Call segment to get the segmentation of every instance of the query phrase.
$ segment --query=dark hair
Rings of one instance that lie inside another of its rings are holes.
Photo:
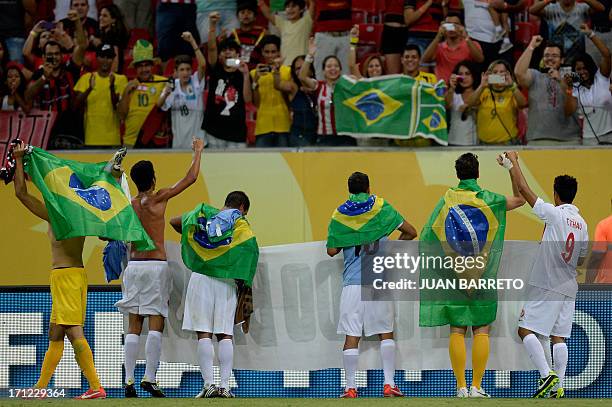
[[[255,15],[257,15],[257,11],[258,9],[256,1],[250,0],[239,0],[237,6],[236,10],[236,14],[243,10],[248,10],[252,11]]]
[[[285,8],[291,4],[293,4],[297,6],[301,9],[305,9],[306,5],[305,0],[285,0],[284,4],[284,8]]]
[[[2,94],[8,95],[9,93],[7,81],[8,79],[8,72],[13,69],[17,71],[20,79],[20,83],[17,89],[17,93],[22,97],[24,97],[25,92],[27,85],[25,77],[21,70],[20,66],[16,64],[11,62],[6,68],[4,72],[1,77],[2,77],[2,83],[0,89],[2,90]]]
[[[402,55],[409,51],[416,51],[419,56],[420,59],[421,55],[421,50],[419,46],[415,44],[407,44],[404,48]]]
[[[568,175],[559,175],[554,180],[554,190],[557,194],[562,202],[570,204],[572,203],[576,195],[578,186],[576,178]]]
[[[188,64],[191,68],[192,64],[192,58],[188,55],[186,55],[182,54],[184,55],[179,55],[174,58],[174,68],[177,69],[182,64]]]
[[[459,74],[459,70],[462,66],[467,68],[471,72],[473,79],[473,84],[472,86],[475,90],[480,84],[481,78],[480,65],[472,61],[468,60],[463,60],[458,63],[455,67],[452,72],[453,74],[457,75]],[[462,82],[457,82],[457,85],[455,89],[455,93],[461,94],[465,91],[465,87],[460,83]]]
[[[70,0],[70,8],[74,7],[73,6],[74,0]],[[86,5],[89,7],[89,2],[86,0],[85,1]]]
[[[231,37],[229,37],[224,39],[220,42],[218,49],[220,52],[225,50],[228,49],[234,49],[239,54],[241,50],[241,46]]]
[[[111,24],[109,31],[106,33],[101,33],[102,42],[117,45],[120,49],[120,53],[126,47],[129,39],[129,33],[122,13],[118,6],[114,4],[110,4],[101,8],[100,12],[105,8],[116,22]]]
[[[463,153],[455,162],[455,168],[457,177],[461,180],[472,179],[477,179],[479,176],[479,167],[478,156],[472,153]]]
[[[305,60],[305,55],[300,55],[296,57],[295,57],[291,64],[291,75],[292,79],[297,86],[299,87],[302,85],[297,73],[296,68],[297,62],[300,60]],[[312,66],[313,65],[309,65],[309,75],[310,79],[315,77]]]
[[[450,17],[456,17],[460,20],[461,24],[464,24],[464,20],[463,13],[456,11],[452,10],[447,13],[445,20]]]
[[[560,57],[563,58],[564,58],[564,50],[563,46],[555,42],[549,41],[548,40],[545,44],[544,49],[547,48],[558,48],[560,51]]]
[[[359,172],[353,172],[348,179],[348,185],[349,193],[354,194],[367,193],[369,188],[369,178],[367,174]]]
[[[45,55],[49,46],[57,46],[60,50],[61,53],[62,48],[60,44],[57,42],[53,40],[49,40],[45,45],[43,51],[43,55]]]
[[[132,180],[136,185],[139,192],[147,191],[151,188],[155,180],[155,173],[153,165],[150,161],[146,160],[141,160],[132,167],[130,171],[130,176]]]
[[[589,81],[593,82],[598,69],[597,65],[589,54],[585,53],[581,53],[574,57],[572,64],[572,69],[575,73],[576,69],[576,63],[581,62],[584,64],[586,69],[589,73]]]
[[[225,200],[224,206],[230,208],[236,209],[240,209],[240,206],[243,206],[244,211],[247,212],[250,207],[250,201],[247,195],[242,191],[233,191],[228,194]]]
[[[273,44],[274,44],[280,52],[281,44],[281,38],[275,35],[265,35],[260,42],[258,46],[262,51],[266,45]]]
[[[331,59],[335,59],[337,62],[340,68],[341,69],[342,69],[342,65],[341,62],[337,56],[333,55],[327,55],[329,56],[325,57],[322,63],[322,70],[324,70],[326,65],[327,61]]]
[[[379,54],[374,54],[370,55],[366,58],[361,66],[361,73],[363,77],[369,78],[368,73],[368,66],[372,60],[377,59],[379,62],[381,66],[382,70],[382,75],[386,75],[385,65],[383,59],[383,57]]]

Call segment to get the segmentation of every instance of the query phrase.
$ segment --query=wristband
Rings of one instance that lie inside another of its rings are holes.
[[[513,165],[511,161],[505,156],[500,155],[501,159],[502,157],[502,161],[501,165],[506,169],[509,171],[510,170],[513,168]]]
[[[305,58],[305,62],[312,64],[314,61],[314,56],[313,56],[309,54],[307,54]]]
[[[359,38],[357,37],[351,37],[350,40],[350,44],[353,45],[357,45],[359,41]]]
[[[32,37],[37,37],[38,33],[36,31],[32,30],[30,31],[30,35],[34,36]]]
[[[591,39],[595,36],[595,32],[593,31],[591,31],[588,36],[589,39]]]

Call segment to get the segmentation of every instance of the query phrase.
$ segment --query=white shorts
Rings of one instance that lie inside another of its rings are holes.
[[[153,261],[130,261],[123,273],[122,292],[122,299],[118,301],[115,305],[122,313],[130,313],[140,315],[162,315],[165,319],[168,315],[168,309],[170,286],[170,275],[167,262],[165,261],[151,260]]]
[[[529,298],[534,298],[525,303],[519,319],[518,326],[547,337],[552,336],[556,336],[564,338],[569,338],[571,334],[573,320],[575,308],[575,299],[559,293],[537,287],[529,286]]]
[[[185,301],[185,306],[182,330],[218,334],[233,335],[234,320],[237,303],[237,288],[234,280],[226,279],[220,279],[192,272],[188,285]]]
[[[367,336],[378,334],[393,332],[394,320],[394,303],[391,301],[361,301],[361,295],[362,285],[349,285],[342,288],[340,304],[340,314],[337,333],[350,336],[361,337],[363,332]]]

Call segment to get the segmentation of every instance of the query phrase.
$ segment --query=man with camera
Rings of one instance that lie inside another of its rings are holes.
[[[568,87],[566,81],[562,80],[559,70],[564,60],[564,56],[562,46],[552,43],[547,43],[543,51],[542,72],[529,68],[533,54],[536,48],[542,44],[543,38],[539,35],[532,37],[530,43],[517,62],[515,69],[517,80],[521,87],[529,89],[529,103],[528,128],[526,137],[528,144],[537,145],[549,145],[553,144],[572,145],[581,144],[579,124],[574,116],[576,108],[571,102],[572,89]]]

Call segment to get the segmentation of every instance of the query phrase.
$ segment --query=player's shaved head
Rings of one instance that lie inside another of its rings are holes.
[[[354,172],[348,179],[348,188],[350,193],[353,194],[365,193],[369,193],[369,179],[367,174],[359,172]]]
[[[574,177],[567,175],[560,175],[555,178],[554,183],[554,191],[562,202],[565,203],[571,204],[576,196],[577,190],[577,181]]]
[[[145,160],[141,160],[134,165],[131,169],[130,174],[131,179],[135,183],[137,187],[139,192],[148,191],[153,185],[155,181],[155,174],[154,170],[153,165],[150,161]]]
[[[456,175],[461,180],[471,179],[475,179],[479,178],[479,167],[478,156],[472,153],[465,153],[458,158],[455,163]]]
[[[228,208],[237,209],[242,209],[243,213],[247,213],[250,207],[250,201],[247,195],[242,191],[233,191],[228,194],[225,200],[224,206]]]

